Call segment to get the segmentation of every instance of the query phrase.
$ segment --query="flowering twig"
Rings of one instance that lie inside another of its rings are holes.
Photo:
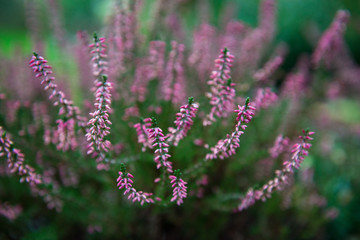
[[[210,125],[216,121],[215,117],[227,117],[231,111],[233,107],[235,94],[235,90],[234,88],[235,84],[231,82],[230,75],[230,67],[232,66],[233,58],[234,58],[229,52],[227,48],[224,48],[221,52],[218,59],[215,60],[215,68],[210,77],[212,79],[207,82],[211,86],[210,91],[207,95],[210,99],[210,103],[212,106],[210,113],[206,116],[203,122],[204,126]]]
[[[88,154],[92,154],[93,156],[97,158],[97,162],[100,163],[105,159],[105,154],[109,149],[111,145],[110,141],[104,139],[110,132],[110,127],[111,123],[109,120],[109,113],[111,110],[110,106],[111,102],[111,95],[110,91],[112,87],[111,83],[108,80],[106,75],[103,75],[107,69],[107,63],[105,60],[106,57],[105,50],[104,38],[98,38],[96,34],[94,34],[94,43],[89,46],[93,48],[91,52],[93,55],[92,60],[94,64],[93,65],[94,76],[96,77],[95,82],[95,97],[96,97],[94,105],[95,107],[95,111],[89,114],[93,117],[88,121],[88,126],[90,126],[86,135],[87,141],[90,142],[88,146]],[[98,168],[104,166],[98,164]]]
[[[176,201],[177,205],[181,205],[183,203],[183,199],[187,197],[187,188],[186,186],[187,182],[183,181],[184,180],[180,178],[181,175],[180,170],[175,170],[174,173],[175,174],[168,177],[171,179],[171,182],[173,190],[173,196],[170,201],[172,202]]]
[[[269,88],[259,88],[256,92],[254,103],[256,107],[258,110],[262,108],[265,109],[269,108],[271,106],[278,100],[278,96]]]
[[[152,149],[153,147],[151,140],[149,137],[150,134],[148,130],[152,126],[150,117],[146,119],[140,119],[140,122],[135,124],[133,126],[136,130],[138,138],[138,143],[140,143],[143,145],[142,149],[143,153],[146,149],[147,148]]]
[[[7,202],[3,203],[0,202],[0,215],[1,215],[5,217],[10,221],[14,221],[22,212],[22,209],[20,205],[17,205],[13,206],[8,204]]]
[[[34,70],[32,71],[36,73],[35,77],[43,77],[41,82],[45,87],[43,88],[51,93],[49,99],[54,98],[54,106],[60,105],[59,114],[60,115],[64,116],[65,120],[74,119],[79,127],[84,128],[86,125],[85,118],[80,115],[80,110],[75,106],[71,100],[68,100],[63,92],[57,89],[57,84],[53,82],[55,81],[55,77],[51,76],[52,72],[52,67],[46,63],[49,62],[34,52],[33,56],[28,65]]]
[[[154,194],[150,193],[147,193],[142,191],[138,191],[132,186],[133,182],[133,175],[127,172],[125,167],[122,163],[120,169],[119,173],[119,177],[117,179],[118,184],[116,185],[121,189],[125,188],[124,195],[128,195],[128,199],[130,199],[134,202],[139,202],[142,206],[145,202],[148,203],[154,203],[154,200],[150,197]]]
[[[246,128],[248,123],[250,122],[254,115],[255,107],[251,106],[249,98],[248,97],[244,106],[239,105],[237,110],[233,111],[238,113],[236,120],[237,122],[235,126],[235,129],[230,136],[229,133],[226,138],[219,140],[215,146],[211,148],[211,153],[206,155],[206,160],[210,160],[218,158],[223,159],[235,154],[235,149],[240,147],[240,136],[245,132],[243,132]]]
[[[29,65],[33,70],[36,74],[35,77],[45,77],[41,82],[41,84],[45,85],[44,89],[51,92],[49,99],[55,98],[54,106],[60,105],[59,114],[63,118],[57,120],[57,129],[55,130],[54,143],[57,144],[57,149],[64,151],[77,148],[77,142],[75,136],[75,123],[84,130],[85,124],[85,118],[79,115],[80,111],[76,106],[74,106],[72,101],[68,100],[63,92],[57,89],[57,84],[54,83],[55,78],[51,76],[52,72],[51,69],[52,67],[47,64],[47,60],[40,56],[34,52],[33,56],[29,63]]]
[[[169,54],[169,58],[167,63],[164,77],[161,88],[162,95],[163,99],[167,101],[171,101],[175,104],[177,104],[184,100],[186,96],[184,70],[183,63],[183,59],[184,45],[176,42],[172,40],[171,46],[172,44],[172,49]]]
[[[322,60],[323,60],[328,64],[334,56],[336,58],[335,54],[341,46],[341,40],[345,31],[347,23],[349,19],[349,12],[344,10],[339,10],[336,15],[331,25],[322,36],[319,41],[316,47],[312,57],[312,63],[317,67],[319,66]]]
[[[0,157],[4,155],[7,159],[8,167],[11,173],[17,173],[20,177],[21,175],[20,182],[26,182],[29,184],[31,191],[37,195],[41,196],[47,204],[50,209],[54,208],[58,211],[60,211],[62,206],[62,201],[55,196],[46,188],[42,188],[40,184],[46,183],[43,175],[36,173],[34,168],[27,164],[25,164],[24,154],[18,149],[14,147],[13,142],[9,138],[6,133],[0,125]]]
[[[31,185],[37,185],[42,183],[41,175],[37,174],[34,169],[29,165],[24,163],[24,154],[18,149],[13,147],[13,143],[8,137],[6,133],[0,125],[0,157],[4,155],[7,159],[8,167],[11,173],[16,173],[21,176],[20,181],[21,182],[27,181]]]
[[[268,80],[279,67],[283,62],[283,56],[278,56],[278,55],[268,61],[264,66],[263,68],[258,70],[253,74],[253,78],[257,80],[258,81],[263,81]]]
[[[171,157],[171,156],[172,155],[168,154],[168,149],[169,145],[166,142],[166,138],[163,133],[161,128],[157,127],[157,123],[155,118],[151,118],[152,128],[148,129],[150,135],[149,137],[151,140],[153,145],[151,146],[156,147],[154,160],[157,165],[158,170],[161,166],[165,168],[167,172],[171,173],[173,172],[172,167],[172,163],[167,159]]]
[[[306,141],[314,140],[310,136],[315,133],[308,130],[303,130],[303,136],[299,137],[301,141],[295,144],[292,148],[292,156],[290,160],[287,160],[283,162],[284,167],[280,170],[275,170],[276,177],[265,184],[258,190],[254,190],[251,188],[248,190],[245,196],[241,201],[237,209],[239,212],[246,209],[253,205],[256,201],[260,199],[264,201],[268,198],[270,198],[273,192],[273,189],[282,190],[284,186],[288,184],[288,180],[291,175],[293,175],[294,170],[299,168],[304,159],[308,154],[308,150],[312,145]]]
[[[93,63],[93,74],[95,78],[95,84],[97,81],[101,81],[102,76],[106,73],[108,69],[107,64],[108,66],[107,60],[106,47],[105,42],[105,38],[98,38],[97,34],[95,32],[94,34],[94,43],[90,44],[89,47],[91,50],[90,52],[92,56],[91,60]]]
[[[272,158],[276,158],[281,154],[284,152],[286,146],[287,147],[289,143],[289,138],[285,137],[285,138],[281,135],[279,135],[276,139],[273,147],[272,147],[268,150]]]
[[[177,146],[180,140],[184,138],[189,130],[193,124],[193,119],[196,115],[196,113],[198,109],[198,105],[194,102],[193,97],[189,97],[188,102],[189,103],[180,107],[180,112],[176,114],[175,126],[177,126],[174,128],[172,127],[168,129],[169,133],[167,136],[167,143],[172,144],[175,146]]]

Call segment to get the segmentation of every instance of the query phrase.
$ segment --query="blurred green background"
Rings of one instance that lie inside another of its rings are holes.
[[[329,25],[335,14],[336,10],[341,9],[348,9],[351,14],[351,19],[346,32],[346,40],[356,61],[360,63],[360,47],[358,43],[360,39],[360,1],[348,0],[278,0],[277,35],[277,41],[284,41],[290,45],[290,55],[288,59],[289,63],[293,64],[297,55],[301,52],[305,51],[310,52],[312,47],[305,33],[311,31],[319,31],[318,34],[324,31]],[[35,8],[39,9],[41,18],[39,22],[42,34],[49,44],[53,41],[47,14],[48,9],[43,0],[14,0],[10,1],[2,1],[0,11],[0,48],[3,53],[10,54],[16,46],[20,46],[24,51],[31,51],[31,50],[25,18],[25,3],[35,4]],[[74,42],[77,30],[84,30],[88,32],[98,31],[106,20],[106,16],[110,14],[111,8],[111,0],[59,0],[60,6],[61,16],[68,39]],[[256,26],[259,0],[210,0],[209,2],[210,23],[218,27],[222,27],[222,19],[224,14],[232,14],[226,18],[240,19],[252,26]],[[193,28],[203,21],[201,17],[199,6],[202,1],[190,0],[182,1],[181,7],[178,10],[187,30],[189,34]],[[146,33],[146,28],[147,24],[152,17],[152,13],[156,0],[144,0],[145,6],[142,11],[141,18],[142,31]]]

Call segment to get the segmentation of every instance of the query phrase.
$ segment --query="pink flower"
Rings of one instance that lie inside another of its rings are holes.
[[[273,37],[275,31],[276,17],[276,1],[274,0],[262,0],[260,5],[259,14],[259,26],[265,33],[267,41],[270,41]]]
[[[106,47],[105,42],[105,38],[98,38],[97,34],[95,32],[94,37],[94,43],[89,45],[90,51],[92,57],[91,60],[93,64],[92,66],[93,68],[93,74],[97,81],[101,81],[102,76],[108,71],[108,67],[107,66],[108,64],[106,58],[107,60]]]
[[[2,215],[8,219],[9,221],[13,221],[21,214],[22,210],[21,206],[19,205],[12,206],[5,202],[4,204],[0,202],[0,215]]]
[[[322,36],[319,41],[317,46],[312,56],[312,62],[316,67],[320,66],[322,59],[328,65],[332,58],[336,58],[336,54],[341,46],[342,42],[342,38],[345,31],[346,25],[349,19],[349,12],[344,10],[339,10],[336,15],[331,25]]]
[[[56,143],[56,146],[58,150],[66,151],[70,149],[75,151],[75,149],[78,145],[76,138],[75,129],[75,123],[74,119],[70,119],[64,122],[61,118],[56,121],[57,123],[57,128],[53,135],[54,143]]]
[[[88,50],[89,41],[88,38],[88,34],[84,31],[78,31],[77,34],[77,43],[75,51],[75,56],[79,71],[79,77],[83,92],[83,93],[87,98],[89,93],[88,89],[90,89],[93,81],[91,68],[90,61],[91,56]]]
[[[165,53],[166,43],[162,41],[151,41],[149,47],[149,53],[148,60],[149,64],[151,67],[151,69],[149,73],[149,78],[151,79],[156,79],[154,78],[163,79],[165,60]]]
[[[60,106],[59,111],[59,115],[64,116],[64,120],[62,119],[57,120],[58,126],[53,139],[53,143],[57,145],[57,149],[64,151],[71,149],[73,150],[77,145],[77,142],[75,134],[75,124],[76,124],[83,129],[86,125],[84,117],[80,116],[80,111],[77,107],[73,105],[73,102],[67,99],[62,91],[58,90],[57,86],[54,82],[55,78],[50,75],[52,74],[51,67],[47,64],[47,60],[35,53],[28,65],[34,69],[32,70],[36,73],[35,77],[44,77],[40,84],[45,85],[44,90],[51,92],[49,99],[54,99],[54,106]]]
[[[213,54],[212,50],[214,45],[215,33],[215,28],[205,23],[200,25],[199,29],[194,32],[193,39],[193,44],[191,54],[188,59],[188,63],[196,68],[199,78],[203,82],[206,80],[208,73],[211,69],[213,63],[211,59],[213,59]]]
[[[272,158],[277,158],[280,154],[284,152],[285,148],[288,147],[289,141],[289,139],[287,138],[285,138],[281,135],[279,135],[276,139],[274,145],[274,146],[269,149],[269,152]]]
[[[258,70],[254,73],[253,78],[257,80],[258,81],[263,81],[268,80],[279,67],[283,62],[283,57],[281,56],[275,56],[275,57],[271,59],[267,62],[263,68]]]
[[[226,138],[219,140],[215,146],[210,149],[212,152],[206,155],[206,160],[210,160],[218,158],[223,159],[235,154],[235,150],[240,146],[240,137],[244,132],[245,128],[246,130],[247,125],[251,120],[253,118],[254,112],[256,108],[251,105],[248,97],[244,106],[238,106],[238,110],[233,111],[238,113],[236,120],[237,122],[234,132],[230,135],[228,134]]]
[[[176,42],[172,40],[171,46],[172,44],[172,49],[169,54],[169,58],[167,64],[164,79],[161,88],[163,99],[167,101],[172,101],[175,105],[181,102],[185,99],[186,95],[186,85],[184,73],[183,63],[183,59],[184,45]]]
[[[139,108],[136,106],[132,106],[127,108],[126,107],[125,112],[122,118],[122,119],[126,121],[129,120],[130,117],[139,117],[140,115]]]
[[[262,109],[260,108],[266,109],[271,106],[278,100],[278,96],[273,92],[272,92],[270,88],[259,88],[256,93],[255,100],[255,105],[257,109]]]
[[[238,61],[238,65],[240,76],[245,76],[251,73],[258,68],[258,64],[260,60],[266,46],[268,42],[267,38],[268,34],[267,29],[263,28],[255,28],[248,32],[244,38],[240,43],[240,52]]]
[[[173,104],[179,104],[185,100],[186,98],[186,80],[184,74],[184,52],[185,48],[183,44],[179,44],[178,47],[178,53],[176,61],[174,65],[174,68],[176,75],[173,87],[172,100]]]
[[[180,170],[175,170],[174,173],[175,174],[168,177],[170,178],[173,190],[173,196],[170,201],[172,202],[176,201],[177,205],[179,205],[179,206],[183,203],[183,199],[187,197],[187,189],[186,184],[188,183],[184,181],[180,178],[180,174],[181,176]]]
[[[306,141],[314,140],[311,136],[315,133],[308,130],[303,130],[303,135],[299,137],[301,141],[293,146],[291,159],[284,161],[283,165],[284,165],[283,169],[275,171],[276,177],[270,180],[259,189],[254,191],[250,188],[244,198],[242,198],[237,210],[241,211],[253,205],[256,201],[260,199],[264,201],[268,198],[270,198],[274,190],[282,190],[285,185],[289,184],[289,176],[293,175],[294,169],[299,168],[304,159],[308,154],[308,150],[312,145]]]
[[[147,148],[151,149],[153,148],[152,143],[152,141],[149,136],[150,136],[149,130],[152,125],[151,123],[151,119],[149,118],[145,119],[141,119],[140,123],[137,123],[133,126],[136,130],[138,138],[138,143],[140,143],[143,145],[142,149],[143,153],[146,149]]]
[[[289,172],[293,172],[294,168],[298,169],[306,156],[308,155],[308,151],[307,151],[311,146],[311,144],[306,142],[314,139],[311,137],[309,137],[315,133],[303,130],[303,136],[299,136],[299,139],[301,139],[301,143],[295,143],[293,147],[291,152],[293,153],[291,160],[288,160],[283,163],[285,167],[285,171]]]
[[[122,164],[119,172],[119,176],[117,180],[119,189],[124,189],[124,195],[128,195],[128,199],[132,200],[134,202],[140,202],[141,206],[142,205],[146,202],[147,203],[154,203],[154,200],[150,197],[154,194],[150,193],[147,193],[142,191],[138,191],[132,186],[133,182],[132,178],[134,178],[132,174],[126,172],[126,167]]]
[[[7,163],[11,173],[17,173],[20,177],[21,175],[20,182],[27,182],[31,185],[37,185],[42,183],[42,179],[41,175],[37,174],[34,169],[29,165],[24,163],[24,154],[18,149],[13,147],[13,143],[8,137],[6,133],[0,125],[0,157],[4,155],[7,160]]]
[[[110,83],[106,82],[107,78],[103,75],[103,81],[96,83],[98,87],[96,91],[96,100],[95,104],[96,110],[92,113],[89,114],[93,117],[89,120],[88,124],[90,127],[87,134],[86,133],[87,141],[91,143],[88,145],[89,151],[88,149],[88,154],[92,154],[95,152],[99,152],[103,151],[107,152],[110,147],[111,143],[107,140],[103,139],[110,133],[110,127],[111,123],[109,120],[109,116],[108,111],[109,113],[110,108],[109,104],[111,103],[110,96]]]
[[[154,161],[157,165],[157,169],[161,168],[159,167],[164,167],[167,171],[167,172],[171,173],[173,172],[172,167],[172,163],[167,159],[171,157],[171,156],[172,155],[168,154],[168,149],[169,145],[166,142],[166,138],[163,133],[161,129],[162,128],[157,127],[157,125],[156,121],[153,117],[151,120],[152,126],[153,124],[152,128],[148,129],[149,135],[150,140],[151,138],[152,145],[156,150],[155,149],[155,154]]]
[[[299,60],[296,67],[296,72],[291,72],[287,74],[284,85],[281,91],[282,95],[289,97],[293,99],[297,99],[302,96],[306,93],[306,87],[307,83],[309,80],[309,62],[305,55],[299,59]]]
[[[243,38],[247,30],[247,28],[243,22],[237,21],[231,20],[233,21],[229,21],[226,25],[226,29],[224,33],[220,38],[221,48],[227,47],[228,48],[232,50],[232,52],[239,52],[240,50],[240,46],[239,42],[242,41]]]
[[[180,140],[184,138],[189,130],[193,124],[193,119],[196,115],[196,113],[198,109],[198,105],[195,103],[193,103],[193,99],[194,98],[190,97],[187,105],[184,105],[180,107],[180,112],[176,114],[176,119],[174,123],[175,123],[176,128],[169,128],[169,133],[167,136],[167,143],[172,144],[175,146],[177,146]]]
[[[76,122],[79,127],[85,127],[86,123],[84,117],[80,116],[80,110],[75,106],[74,106],[72,101],[67,99],[62,91],[57,89],[57,84],[54,83],[55,77],[51,77],[52,71],[52,67],[46,63],[49,62],[43,58],[36,53],[35,52],[32,58],[29,63],[29,65],[33,70],[36,74],[35,76],[39,78],[44,77],[40,84],[43,84],[45,90],[51,93],[48,99],[54,99],[53,106],[60,106],[59,111],[59,115],[62,115],[68,119],[73,118]]]
[[[149,48],[149,52],[147,57],[137,60],[136,66],[135,77],[130,89],[133,94],[137,100],[141,102],[145,101],[146,96],[148,92],[147,86],[150,80],[156,79],[163,79],[164,73],[164,69],[165,61],[164,63],[165,47],[166,46],[165,42],[159,41],[151,41]],[[174,59],[170,57],[169,61],[170,67],[173,67]],[[169,84],[171,84],[172,78],[171,74]]]
[[[98,163],[102,162],[105,158],[105,154],[109,149],[111,145],[110,141],[104,139],[110,133],[110,129],[109,125],[113,124],[109,120],[109,113],[111,110],[110,106],[111,102],[111,95],[110,91],[112,87],[112,85],[108,80],[106,75],[102,75],[107,71],[106,52],[105,38],[98,38],[96,34],[94,36],[94,44],[89,45],[91,49],[93,65],[93,71],[95,78],[95,102],[94,104],[95,108],[94,112],[90,113],[91,118],[88,123],[89,128],[86,135],[87,141],[89,142],[88,147],[88,154],[92,154],[96,158]]]
[[[207,95],[210,99],[210,103],[212,106],[210,113],[206,116],[203,122],[203,126],[210,125],[216,121],[216,117],[220,118],[227,117],[233,108],[235,95],[235,90],[234,88],[235,84],[231,82],[230,75],[230,67],[232,66],[233,58],[234,58],[229,52],[227,48],[224,48],[221,52],[219,58],[215,60],[215,69],[210,76],[211,80],[208,81],[208,85],[210,85],[210,91]]]
[[[262,194],[257,190],[255,191],[251,188],[250,188],[243,199],[242,200],[240,204],[237,209],[238,211],[242,211],[246,209],[255,204],[256,201],[259,200],[259,196]]]

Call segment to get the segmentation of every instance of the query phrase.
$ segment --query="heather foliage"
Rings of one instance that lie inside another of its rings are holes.
[[[349,185],[360,186],[351,171],[348,179],[337,179],[330,175],[340,161],[353,161],[354,156],[342,150],[359,142],[360,117],[347,116],[339,107],[359,107],[360,68],[353,59],[343,37],[351,14],[345,10],[339,10],[322,35],[316,36],[312,52],[296,56],[296,64],[291,67],[285,66],[288,52],[292,47],[275,41],[277,0],[262,0],[259,7],[258,24],[254,27],[240,20],[224,19],[224,25],[215,27],[204,20],[189,33],[176,8],[186,6],[186,1],[157,1],[154,7],[153,19],[145,33],[140,29],[145,24],[140,20],[147,1],[126,1],[114,0],[108,12],[106,25],[95,34],[78,32],[76,45],[66,39],[56,0],[50,0],[48,6],[57,46],[64,50],[64,61],[76,71],[66,71],[51,61],[37,27],[38,13],[30,3],[26,8],[35,52],[0,60],[0,95],[0,195],[1,239],[46,238],[112,239],[116,238],[135,239],[142,237],[149,239],[227,239],[254,238],[254,232],[263,238],[277,239],[330,237],[325,229],[342,216],[342,210],[347,211],[360,200]],[[348,224],[348,234],[352,233],[353,224]],[[330,197],[336,189],[339,198]],[[341,199],[342,194],[349,194],[348,199]],[[206,19],[207,13],[204,9],[202,18]],[[205,2],[200,7],[206,9]],[[338,150],[342,144],[347,146]],[[359,114],[358,108],[353,114]]]

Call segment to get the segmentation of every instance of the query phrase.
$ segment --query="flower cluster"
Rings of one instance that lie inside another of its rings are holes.
[[[66,151],[70,149],[74,151],[77,146],[77,140],[75,134],[75,123],[74,119],[70,119],[66,121],[61,120],[63,119],[59,119],[55,122],[57,122],[57,128],[55,132],[54,130],[53,136],[54,134],[53,138],[58,139],[57,149],[59,150]]]
[[[19,205],[12,206],[7,203],[1,203],[0,201],[0,215],[4,216],[5,217],[10,221],[13,221],[21,214],[22,210],[21,206]]]
[[[93,64],[92,66],[93,68],[93,74],[96,79],[95,84],[97,81],[101,81],[102,76],[108,71],[108,67],[106,49],[105,38],[101,37],[100,39],[95,32],[94,34],[94,43],[93,43],[89,45],[91,56],[92,54],[91,60]]]
[[[323,35],[319,41],[315,51],[312,56],[312,61],[315,66],[319,66],[323,59],[327,64],[333,57],[336,58],[336,54],[337,50],[341,47],[342,41],[342,36],[345,31],[346,25],[349,19],[349,12],[344,10],[339,10],[336,15],[336,16],[331,25]]]
[[[230,54],[228,49],[224,48],[219,56],[215,61],[215,66],[216,70],[213,71],[208,82],[210,86],[210,91],[207,95],[210,99],[210,103],[212,106],[210,113],[206,116],[203,122],[204,126],[210,125],[216,121],[215,117],[227,117],[233,108],[235,94],[235,90],[234,88],[235,84],[231,82],[230,75],[230,68],[232,64],[234,57]]]
[[[80,111],[78,107],[74,106],[72,101],[67,99],[62,91],[58,90],[57,84],[53,82],[56,80],[52,75],[52,67],[47,64],[47,60],[40,56],[35,52],[32,58],[29,63],[29,65],[33,70],[36,74],[35,77],[44,77],[41,83],[46,86],[43,88],[51,93],[49,99],[54,99],[54,106],[60,105],[59,114],[63,118],[57,120],[57,128],[54,132],[53,143],[56,144],[58,150],[66,151],[70,149],[74,150],[77,146],[77,143],[75,135],[75,124],[77,124],[80,128],[84,129],[86,125],[85,118],[80,115]]]
[[[109,129],[110,129],[111,122],[109,120],[109,113],[111,110],[110,106],[111,102],[111,95],[110,91],[112,87],[111,83],[108,80],[106,75],[103,75],[107,69],[107,62],[105,61],[106,55],[105,53],[106,47],[104,43],[106,39],[102,38],[98,38],[95,33],[94,38],[95,43],[90,45],[92,49],[91,53],[93,54],[92,60],[94,64],[93,65],[93,71],[95,78],[95,101],[94,105],[95,107],[95,111],[89,114],[93,117],[89,120],[88,124],[90,127],[86,135],[87,141],[90,142],[88,146],[88,154],[92,154],[93,156],[97,158],[97,162],[102,162],[105,157],[103,152],[107,152],[111,145],[110,141],[104,139],[110,133]]]
[[[176,42],[172,40],[171,46],[172,44],[172,50],[169,54],[169,58],[167,64],[164,78],[162,84],[162,88],[161,88],[164,100],[169,101],[171,100],[175,105],[182,102],[186,96],[186,90],[184,73],[183,64],[183,59],[184,45]]]
[[[171,173],[173,172],[172,167],[172,163],[167,159],[171,157],[172,156],[168,153],[168,149],[169,145],[166,142],[166,137],[165,137],[161,128],[157,127],[157,124],[156,119],[152,118],[153,119],[146,119],[146,121],[151,121],[152,125],[152,128],[148,129],[149,134],[149,138],[150,138],[153,145],[151,146],[156,148],[154,160],[157,165],[157,169],[161,168],[159,167],[164,167],[167,171],[167,172]]]
[[[143,58],[139,59],[136,65],[135,76],[134,80],[131,85],[130,90],[133,96],[137,101],[144,102],[146,98],[148,92],[148,88],[147,86],[150,81],[154,79],[159,79],[159,80],[164,78],[165,52],[166,43],[162,41],[151,41],[149,47],[148,56]],[[170,54],[168,61],[168,65],[170,65],[172,69],[174,62],[175,55],[173,55],[173,50]],[[168,83],[171,88],[172,75],[168,78],[169,75],[167,73],[167,78],[165,78],[163,84]],[[121,93],[126,95],[125,91]],[[172,70],[171,74],[173,74]],[[166,79],[170,81],[166,81]]]
[[[41,196],[47,204],[49,209],[55,208],[58,211],[60,211],[62,207],[62,203],[60,199],[51,191],[49,189],[43,188],[41,184],[50,184],[46,180],[45,174],[43,175],[36,173],[34,168],[29,165],[24,163],[24,154],[18,149],[13,146],[13,142],[9,139],[6,133],[0,125],[0,157],[4,155],[7,159],[8,167],[11,173],[17,173],[20,177],[21,175],[20,182],[27,182],[29,185],[32,193],[35,195]]]
[[[52,67],[46,63],[49,62],[41,56],[34,52],[32,58],[29,63],[29,65],[32,69],[34,73],[36,73],[35,77],[39,78],[44,77],[41,82],[44,86],[44,90],[51,92],[49,99],[54,98],[54,106],[60,105],[59,115],[64,115],[68,119],[72,118],[75,119],[79,127],[85,127],[86,125],[85,118],[80,116],[80,110],[75,106],[74,106],[72,101],[67,99],[62,91],[58,90],[58,87],[56,83],[54,83],[55,77],[51,76],[52,72]]]
[[[16,173],[21,176],[20,181],[21,182],[27,181],[31,185],[36,185],[42,183],[41,175],[37,174],[34,169],[29,165],[24,163],[24,154],[18,149],[13,147],[13,143],[8,137],[6,133],[0,125],[0,157],[4,155],[7,159],[8,167],[11,173]]]
[[[288,146],[289,142],[289,138],[285,137],[285,138],[281,135],[279,135],[276,139],[274,145],[274,146],[269,149],[269,152],[272,158],[277,158],[280,154],[284,152],[285,148]]]
[[[259,88],[256,93],[255,99],[254,101],[255,105],[258,110],[262,108],[265,109],[269,108],[271,106],[278,100],[278,96],[269,88]]]
[[[258,81],[263,81],[268,80],[271,76],[279,67],[283,62],[283,57],[281,56],[275,56],[274,58],[269,60],[262,69],[259,70],[254,73],[253,77]]]
[[[133,182],[133,175],[127,172],[125,167],[122,163],[119,173],[119,177],[117,179],[118,184],[116,185],[121,189],[125,188],[124,195],[128,195],[128,199],[130,199],[134,202],[139,202],[142,206],[145,202],[148,203],[154,203],[154,200],[150,197],[154,194],[150,193],[147,193],[142,191],[138,191],[132,186]]]
[[[133,125],[133,126],[136,130],[138,138],[138,143],[142,144],[143,145],[142,150],[143,152],[148,148],[152,149],[153,147],[153,146],[149,137],[149,131],[148,131],[152,125],[150,117],[146,119],[140,119],[140,122]]]
[[[172,202],[176,201],[177,205],[181,205],[183,203],[183,199],[187,197],[187,188],[186,186],[187,182],[183,181],[184,180],[180,178],[181,175],[180,170],[175,170],[174,173],[175,174],[168,177],[170,178],[173,190],[173,197],[171,198],[171,202]]]
[[[193,46],[191,51],[191,55],[189,56],[188,61],[190,65],[197,66],[196,70],[198,74],[198,78],[203,82],[207,79],[208,73],[212,67],[212,53],[213,43],[215,36],[215,29],[210,24],[204,23],[199,26],[198,30],[195,31],[193,35]]]
[[[303,130],[303,135],[299,137],[301,142],[294,144],[292,148],[292,155],[290,160],[286,160],[283,164],[284,166],[282,170],[275,170],[276,177],[265,184],[258,190],[254,191],[251,187],[246,194],[246,196],[242,199],[240,204],[237,209],[239,211],[246,209],[254,204],[258,200],[262,200],[264,201],[268,198],[270,198],[273,192],[273,189],[282,190],[284,186],[288,184],[289,178],[293,173],[295,169],[298,169],[306,156],[308,155],[308,150],[312,145],[306,141],[314,140],[311,136],[315,133],[307,130]]]
[[[191,96],[188,100],[188,104],[184,105],[180,107],[180,112],[176,114],[176,119],[174,123],[175,123],[176,128],[172,128],[172,127],[168,129],[169,133],[167,136],[167,143],[172,144],[175,146],[177,146],[180,140],[184,138],[189,130],[193,124],[193,118],[195,117],[198,110],[198,106],[194,101],[192,97]]]
[[[254,112],[256,108],[251,105],[249,98],[247,98],[245,105],[242,106],[238,105],[238,109],[234,111],[237,115],[235,129],[230,136],[229,133],[226,138],[219,140],[215,146],[210,149],[211,153],[207,154],[206,157],[207,160],[210,160],[218,158],[223,159],[235,154],[236,149],[240,146],[240,137],[244,132],[248,124],[251,120],[253,118]]]
[[[293,172],[294,170],[299,168],[304,159],[308,154],[308,150],[312,145],[306,141],[308,141],[314,140],[313,139],[312,137],[309,137],[315,133],[308,130],[303,130],[303,136],[299,136],[300,141],[302,142],[294,144],[292,148],[292,155],[291,160],[288,160],[283,163],[285,167],[284,171],[287,172]]]

